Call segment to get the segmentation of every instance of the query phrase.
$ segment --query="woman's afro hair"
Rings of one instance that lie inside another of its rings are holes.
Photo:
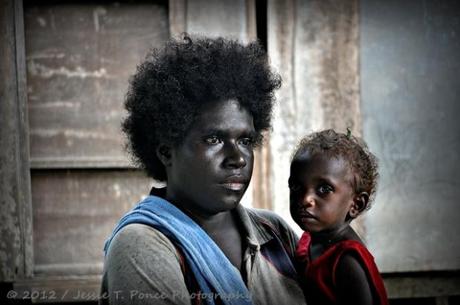
[[[262,140],[262,132],[271,128],[271,118],[274,99],[274,91],[281,86],[280,76],[270,70],[267,55],[256,41],[245,45],[233,40],[219,38],[191,37],[185,34],[181,40],[171,39],[162,49],[154,49],[149,53],[144,62],[139,65],[135,74],[130,80],[130,86],[124,103],[128,114],[122,123],[122,128],[128,139],[128,149],[137,165],[144,169],[150,177],[160,181],[166,181],[165,168],[156,155],[156,148],[161,143],[176,145],[182,142],[200,110],[208,104],[234,99],[250,112],[253,117],[254,126],[260,141]]]
[[[301,155],[306,152],[311,156],[320,154],[332,158],[343,158],[350,168],[354,178],[352,184],[355,194],[366,192],[369,194],[369,203],[366,208],[369,209],[374,198],[377,186],[378,176],[378,162],[376,156],[369,151],[365,142],[361,139],[351,135],[350,131],[346,134],[338,133],[332,129],[328,129],[308,135],[300,141],[293,155],[293,159]]]

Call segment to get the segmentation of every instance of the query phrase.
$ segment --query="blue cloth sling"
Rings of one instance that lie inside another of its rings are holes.
[[[110,244],[116,233],[128,224],[137,223],[148,225],[160,231],[166,236],[177,246],[183,251],[185,258],[191,269],[196,279],[202,293],[201,297],[206,304],[214,305],[216,295],[220,298],[225,305],[250,305],[252,304],[249,292],[236,268],[230,262],[220,249],[204,230],[189,217],[172,204],[162,198],[154,196],[148,196],[129,212],[121,218],[118,224],[105,244],[104,249],[106,255]]]

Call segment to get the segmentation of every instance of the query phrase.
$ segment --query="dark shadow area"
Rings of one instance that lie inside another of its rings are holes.
[[[267,0],[256,0],[256,19],[257,37],[263,47],[267,52],[268,49],[267,26]]]

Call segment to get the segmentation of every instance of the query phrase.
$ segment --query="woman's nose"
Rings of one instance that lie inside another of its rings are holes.
[[[233,168],[241,168],[245,167],[247,163],[245,157],[241,151],[238,147],[236,143],[227,143],[224,148],[225,150],[225,158],[224,163],[226,167]]]

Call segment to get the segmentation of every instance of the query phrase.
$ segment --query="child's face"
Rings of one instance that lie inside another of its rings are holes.
[[[337,228],[345,223],[348,214],[354,203],[354,192],[351,183],[352,176],[346,162],[341,158],[328,158],[318,154],[311,156],[307,153],[304,153],[299,156],[295,157],[291,165],[291,169],[289,181],[290,195],[290,212],[295,222],[305,231],[316,232]]]

